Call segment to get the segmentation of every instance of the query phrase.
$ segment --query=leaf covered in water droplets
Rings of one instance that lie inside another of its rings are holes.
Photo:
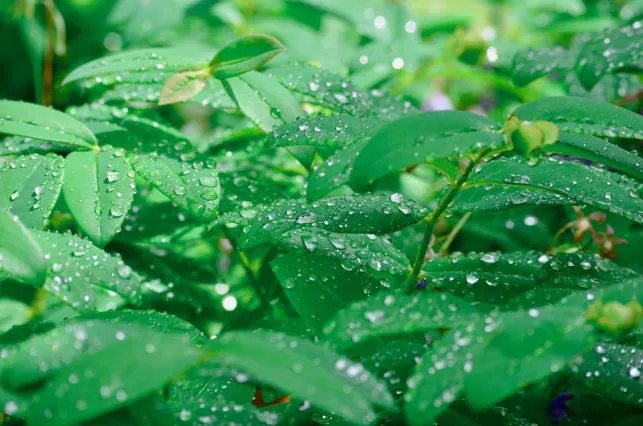
[[[69,155],[65,158],[66,177],[63,186],[63,195],[72,215],[80,227],[90,240],[100,247],[104,246],[120,231],[122,223],[131,206],[135,192],[134,173],[124,149],[108,147],[103,147],[98,151],[76,152]]]
[[[0,211],[0,228],[2,231],[0,234],[0,274],[6,274],[12,278],[37,286],[41,286],[45,280],[46,272],[46,268],[43,254],[35,241],[34,241],[29,232],[12,214],[4,211]]]
[[[222,364],[227,365],[247,374],[262,383],[309,401],[313,405],[335,413],[357,424],[370,424],[375,418],[373,406],[393,408],[393,400],[385,385],[365,370],[363,366],[312,342],[288,336],[284,334],[264,331],[246,332],[228,332],[210,344],[209,348]],[[261,359],[253,355],[261,353]]]
[[[58,198],[63,185],[64,167],[64,161],[62,157],[52,154],[44,155],[30,154],[10,159],[0,166],[0,209],[7,210],[18,217],[25,226],[38,229],[45,227]]]
[[[83,124],[71,116],[56,110],[38,105],[22,102],[0,100],[0,134],[6,134],[33,138],[68,145],[76,149],[88,149],[97,142],[93,133]]]
[[[539,78],[552,74],[554,72],[560,72],[568,70],[573,64],[573,57],[564,48],[559,47],[552,49],[544,49],[528,50],[524,52],[519,52],[514,56],[512,70],[512,80],[518,86],[524,86]]]
[[[249,248],[269,241],[291,229],[318,228],[339,233],[362,234],[384,234],[396,231],[418,222],[428,213],[428,209],[418,206],[414,201],[406,200],[400,193],[352,195],[330,197],[309,203],[302,199],[296,200],[280,200],[270,206],[258,206],[253,209],[231,214],[218,219],[215,223],[237,223],[244,227],[240,242],[243,247]]]

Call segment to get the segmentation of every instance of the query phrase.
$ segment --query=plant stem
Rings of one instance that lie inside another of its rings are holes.
[[[245,253],[238,246],[228,229],[224,226],[222,226],[224,237],[228,239],[234,248],[239,259],[246,273],[248,280],[264,308],[270,310],[271,306],[270,301],[262,290],[258,280],[256,277],[249,260]]]
[[[405,290],[407,294],[412,293],[415,288],[422,267],[424,263],[426,254],[428,250],[435,226],[441,217],[445,212],[459,191],[461,187],[467,180],[476,165],[486,152],[486,150],[478,155],[475,159],[470,162],[466,169],[454,184],[450,186],[446,193],[440,201],[437,207],[427,218],[427,224],[421,245],[417,255],[411,272],[406,283]]]
[[[467,212],[459,221],[449,234],[446,240],[443,244],[440,249],[440,254],[444,256],[448,253],[448,249],[460,231],[464,226],[468,220],[471,216],[472,212]]]

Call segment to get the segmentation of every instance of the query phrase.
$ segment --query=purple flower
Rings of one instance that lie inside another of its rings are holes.
[[[422,279],[416,283],[416,289],[420,289],[418,290],[425,289],[427,286],[427,279],[425,278],[423,279]]]
[[[549,402],[548,413],[550,418],[553,423],[557,423],[567,418],[569,415],[567,411],[567,402],[574,397],[571,392],[564,392],[553,399]]]

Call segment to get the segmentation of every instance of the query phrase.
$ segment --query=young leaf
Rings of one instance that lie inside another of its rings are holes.
[[[454,328],[467,323],[480,314],[476,309],[463,299],[444,293],[419,292],[414,295],[403,295],[398,293],[380,292],[364,300],[357,302],[341,310],[328,321],[324,327],[324,333],[335,347],[345,350],[351,346],[369,339],[423,333],[444,328]]]
[[[0,100],[0,134],[5,134],[28,137],[57,143],[66,144],[76,149],[88,149],[97,143],[95,136],[85,125],[66,114],[43,106],[22,102]]]
[[[639,184],[626,178],[599,168],[591,167],[578,163],[551,158],[544,159],[534,166],[530,166],[523,160],[515,158],[502,158],[486,164],[479,172],[472,175],[467,183],[468,187],[475,186],[492,187],[500,185],[504,188],[508,186],[516,186],[524,190],[524,204],[535,200],[530,197],[531,188],[536,187],[538,192],[544,190],[563,196],[562,201],[570,199],[580,204],[587,204],[613,213],[639,223],[643,223],[643,201],[639,195]],[[506,206],[499,204],[499,209]]]
[[[247,373],[260,382],[310,401],[313,405],[335,413],[357,424],[368,424],[376,418],[372,406],[376,405],[387,408],[393,408],[393,399],[387,391],[386,386],[366,371],[362,365],[353,362],[319,345],[279,333],[257,331],[253,332],[230,332],[211,343],[209,347],[217,357],[218,361]],[[263,354],[259,359],[254,355]]]
[[[384,288],[377,280],[356,270],[346,270],[338,260],[311,255],[305,256],[297,256],[290,254],[284,254],[271,261],[270,266],[277,277],[289,301],[305,322],[318,329],[338,310],[371,294],[380,289]]]
[[[44,256],[39,247],[29,233],[20,222],[9,213],[4,211],[0,211],[0,228],[2,231],[0,234],[0,274],[7,274],[12,278],[31,284],[38,287],[44,283],[46,274]]]
[[[102,350],[85,355],[62,370],[35,395],[27,416],[29,423],[62,426],[74,424],[99,416],[126,405],[156,390],[196,362],[200,355],[196,348],[190,344],[187,336],[164,334],[148,330],[139,338],[126,338],[117,340]],[[147,374],[133,374],[145,368]],[[127,334],[127,328],[120,332]]]
[[[39,229],[44,228],[59,196],[63,184],[64,164],[63,158],[52,153],[45,156],[37,154],[30,154],[6,161],[0,168],[0,209],[18,216],[21,222],[27,227]]]
[[[629,110],[603,102],[585,98],[567,96],[565,97],[550,97],[526,104],[516,109],[514,113],[518,118],[524,121],[548,121],[554,123],[561,132],[587,134],[599,137],[616,137],[630,139],[643,139],[643,117]]]
[[[248,35],[240,38],[219,50],[209,65],[211,75],[218,79],[226,79],[234,77],[259,68],[264,65],[286,48],[276,39],[266,35]]]
[[[243,247],[248,248],[267,242],[291,229],[318,228],[340,233],[361,234],[385,234],[401,229],[418,222],[428,213],[428,209],[418,206],[415,202],[407,200],[399,193],[391,194],[372,194],[329,197],[309,204],[304,200],[280,200],[270,206],[259,206],[255,209],[242,211],[229,220],[225,216],[216,222],[223,223],[231,222],[242,224],[244,228],[240,242]]]
[[[207,69],[198,69],[196,70],[183,70],[171,76],[164,85],[158,101],[159,105],[165,105],[177,103],[185,101],[195,96],[205,89],[210,75]]]
[[[41,249],[44,256],[47,269],[47,279],[45,283],[45,288],[78,311],[102,311],[116,308],[123,305],[127,301],[134,304],[140,302],[142,294],[142,278],[121,260],[92,245],[89,241],[75,236],[58,234],[41,231],[32,231],[32,236]]]
[[[473,408],[480,409],[486,408],[506,398],[525,386],[547,377],[561,370],[575,358],[592,346],[595,337],[585,319],[585,311],[560,305],[539,310],[531,309],[527,312],[523,311],[511,315],[503,324],[486,345],[483,351],[473,359],[471,371],[465,376],[465,390],[469,403]]]
[[[350,179],[353,184],[363,187],[372,181],[389,173],[430,160],[461,155],[485,147],[497,149],[505,142],[498,124],[484,117],[467,112],[441,111],[403,117],[387,126],[375,135],[359,154],[354,164]]]
[[[63,195],[72,215],[80,227],[90,240],[100,247],[104,246],[120,231],[121,225],[133,201],[135,186],[133,177],[134,173],[124,150],[107,146],[97,151],[78,152],[68,155],[65,160],[66,177],[63,187]]]

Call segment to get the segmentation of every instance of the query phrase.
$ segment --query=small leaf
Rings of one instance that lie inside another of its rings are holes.
[[[357,424],[370,424],[374,419],[373,405],[389,408],[393,408],[393,399],[387,391],[386,386],[366,371],[362,365],[353,362],[317,344],[278,333],[258,331],[254,332],[228,332],[222,337],[212,342],[209,347],[217,356],[218,361],[247,373],[260,382],[310,401],[313,405],[335,413]],[[263,354],[259,359],[254,354]]]
[[[62,157],[52,154],[45,155],[31,154],[18,157],[4,162],[0,168],[0,209],[18,216],[21,222],[27,227],[41,229],[45,227],[57,201],[63,184],[64,168],[64,161]]]
[[[469,322],[480,313],[466,301],[445,293],[418,292],[414,295],[403,295],[398,293],[380,292],[364,300],[357,302],[341,310],[326,323],[323,332],[335,347],[345,350],[351,346],[370,339],[421,333],[426,333],[433,330],[456,327]]]
[[[585,98],[567,96],[565,97],[550,97],[526,104],[516,109],[513,113],[523,121],[548,121],[554,123],[561,132],[587,134],[599,137],[616,137],[630,139],[643,139],[643,117],[629,110],[603,102]]]
[[[400,193],[353,195],[330,197],[309,204],[302,200],[280,200],[269,206],[263,206],[233,214],[231,218],[225,216],[214,223],[236,223],[244,226],[243,233],[240,242],[243,247],[248,248],[267,242],[291,229],[318,228],[340,233],[361,234],[385,234],[401,229],[418,222],[428,213],[428,209],[418,206],[414,201],[406,200]]]
[[[207,69],[201,69],[197,70],[183,70],[171,76],[164,85],[159,98],[158,105],[165,105],[177,103],[185,101],[195,96],[205,89],[208,80],[210,75]]]
[[[512,72],[512,79],[515,84],[520,87],[525,86],[533,81],[542,77],[547,76],[555,72],[565,72],[573,66],[574,57],[571,53],[560,47],[552,49],[545,49],[529,50],[517,53],[513,59]]]
[[[133,177],[134,173],[124,150],[104,147],[98,151],[78,152],[68,155],[65,160],[66,177],[63,187],[63,195],[73,217],[90,240],[100,247],[106,246],[119,230],[133,200],[135,187]]]
[[[11,277],[20,281],[28,283],[38,287],[44,283],[46,275],[45,263],[43,254],[35,241],[21,223],[14,218],[11,214],[4,211],[0,211],[0,228],[2,231],[0,234],[0,274],[7,274]]]
[[[317,329],[321,329],[322,325],[338,310],[384,287],[376,280],[368,275],[355,270],[349,271],[342,267],[340,261],[330,258],[325,258],[312,255],[304,256],[297,256],[290,254],[284,254],[271,261],[270,265],[281,285],[287,298],[304,321]]]
[[[238,39],[221,49],[210,63],[210,72],[212,76],[218,79],[228,79],[259,68],[264,65],[277,55],[282,52],[285,48],[278,40],[272,37],[264,35],[249,35]]]
[[[142,278],[121,260],[92,245],[89,241],[73,235],[64,235],[41,231],[31,231],[32,236],[41,249],[44,256],[47,269],[47,279],[45,283],[45,288],[78,311],[103,311],[117,308],[128,302],[135,304],[140,302],[142,294]]]
[[[351,175],[351,182],[361,187],[382,176],[427,161],[461,155],[485,147],[496,149],[505,143],[498,124],[484,117],[468,112],[440,111],[404,117],[388,125],[373,137],[360,153],[355,161]]]
[[[56,110],[38,105],[22,102],[2,100],[0,104],[0,133],[27,137],[70,145],[76,149],[87,149],[97,143],[95,136],[86,126],[72,117]]]

